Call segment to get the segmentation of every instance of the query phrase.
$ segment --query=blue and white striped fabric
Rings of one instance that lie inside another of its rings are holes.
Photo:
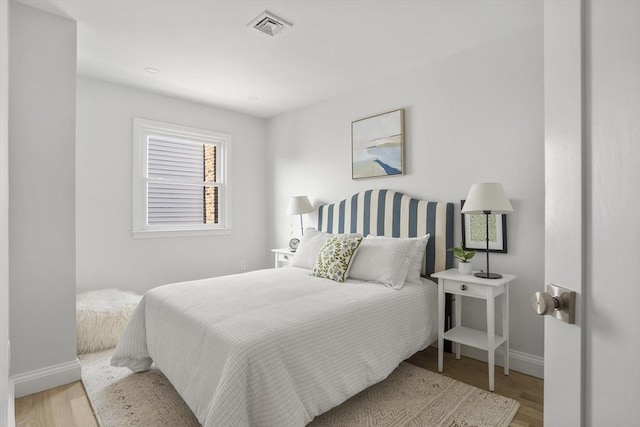
[[[330,233],[360,233],[366,236],[370,234],[389,237],[416,237],[430,234],[426,252],[426,262],[422,272],[427,278],[432,273],[453,267],[453,254],[446,249],[453,246],[454,203],[422,201],[392,190],[367,190],[342,201],[318,207],[318,229]]]

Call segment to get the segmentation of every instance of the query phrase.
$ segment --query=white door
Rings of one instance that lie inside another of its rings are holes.
[[[637,331],[640,320],[638,275],[640,231],[640,3],[636,0],[566,0],[544,2],[545,118],[545,240],[545,280],[576,291],[578,295],[576,325],[569,325],[547,315],[545,322],[545,352],[544,423],[546,427],[595,426],[637,426],[640,420],[640,335]]]
[[[9,51],[8,28],[8,1],[0,2],[0,426],[13,426],[13,397],[12,388],[9,383],[9,351],[8,347],[9,333],[9,308],[8,299],[9,295],[8,270],[8,131],[8,58]]]
[[[577,291],[577,308],[583,304],[583,199],[582,160],[583,154],[582,115],[583,111],[582,86],[582,17],[580,0],[546,1],[544,5],[545,175],[545,281]],[[549,427],[559,426],[566,427],[580,426],[582,422],[582,322],[581,309],[577,309],[576,324],[570,325],[550,316],[545,316],[544,365],[544,426]]]

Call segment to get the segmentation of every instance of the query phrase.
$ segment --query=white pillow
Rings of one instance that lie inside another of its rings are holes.
[[[380,283],[395,289],[401,289],[405,282],[411,264],[419,251],[422,241],[415,239],[365,238],[361,244],[349,271],[349,278]]]
[[[408,268],[408,272],[405,280],[409,282],[420,283],[420,278],[425,269],[426,259],[426,247],[431,234],[427,234],[421,237],[401,238],[397,238],[381,236],[368,235],[365,240],[368,239],[404,240],[420,242],[419,243]]]
[[[300,267],[312,270],[315,266],[318,255],[325,242],[330,235],[324,232],[318,231],[312,228],[307,228],[301,240],[290,264],[290,266]]]

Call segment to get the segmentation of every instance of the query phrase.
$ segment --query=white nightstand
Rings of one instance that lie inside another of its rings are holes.
[[[438,321],[438,369],[441,373],[443,369],[443,347],[445,338],[453,342],[457,360],[460,358],[460,344],[466,345],[488,351],[489,390],[494,391],[495,349],[503,344],[504,356],[504,374],[508,376],[509,370],[509,283],[516,279],[514,275],[505,274],[499,279],[485,279],[459,273],[457,269],[450,269],[445,271],[432,274],[431,276],[438,279],[438,296],[439,300]],[[462,298],[459,296],[466,296],[486,300],[487,318],[487,332],[461,326]],[[449,331],[444,332],[445,298],[445,293],[455,294],[455,315],[454,326]],[[495,335],[495,298],[502,294],[502,326],[503,336]]]
[[[279,248],[277,249],[272,249],[275,259],[275,268],[280,268],[288,265],[291,261],[295,253],[288,248]]]

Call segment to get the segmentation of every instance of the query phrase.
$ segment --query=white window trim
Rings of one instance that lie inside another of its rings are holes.
[[[230,163],[231,134],[193,128],[140,118],[133,118],[133,143],[132,164],[133,168],[132,205],[132,234],[134,238],[155,238],[223,235],[231,233],[231,190],[227,165]],[[183,137],[217,144],[221,146],[221,158],[219,158],[219,179],[223,185],[219,189],[219,199],[218,203],[220,219],[219,224],[179,225],[147,225],[147,198],[145,177],[147,176],[147,155],[145,139],[149,133],[169,137]]]

